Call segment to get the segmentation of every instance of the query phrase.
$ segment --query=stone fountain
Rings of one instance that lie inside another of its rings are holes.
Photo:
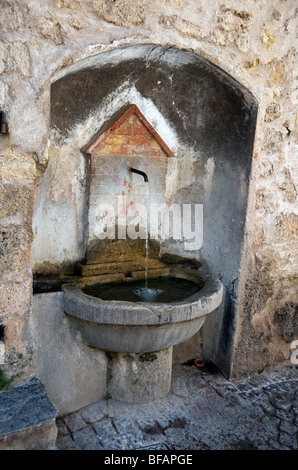
[[[67,284],[63,286],[63,310],[72,320],[90,346],[110,352],[110,361],[108,391],[110,397],[130,403],[145,403],[165,396],[170,391],[172,370],[172,356],[173,346],[182,343],[194,335],[202,326],[206,317],[220,305],[222,299],[223,287],[221,282],[204,275],[197,271],[183,270],[172,267],[169,271],[170,281],[175,279],[192,281],[195,291],[191,296],[183,295],[179,301],[170,302],[106,300],[86,294],[78,285]],[[126,282],[125,286],[129,289],[131,282]],[[162,286],[162,276],[158,282]]]

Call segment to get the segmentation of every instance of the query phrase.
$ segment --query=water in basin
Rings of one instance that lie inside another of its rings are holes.
[[[171,277],[159,277],[161,278],[148,279],[144,287],[144,280],[132,281],[133,282],[86,285],[82,290],[85,294],[105,300],[116,300],[134,302],[158,302],[162,303],[167,302],[173,302],[180,301],[198,292],[203,286],[203,282],[201,283],[195,282],[181,278]]]

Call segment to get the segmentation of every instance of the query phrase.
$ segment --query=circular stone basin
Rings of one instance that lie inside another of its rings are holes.
[[[132,302],[156,302],[160,303],[181,301],[190,296],[197,293],[204,285],[203,280],[201,283],[177,277],[172,277],[161,277],[153,279],[148,279],[148,281],[140,280],[129,282],[86,285],[81,289],[85,294],[105,300],[118,300]]]
[[[104,296],[109,292],[108,298],[117,291],[117,285],[88,285],[81,288],[77,285],[63,284],[63,310],[73,320],[87,342],[92,346],[106,351],[119,352],[141,353],[159,351],[185,341],[191,337],[201,328],[207,315],[217,308],[222,301],[223,287],[221,282],[197,272],[185,275],[181,272],[166,280],[149,280],[148,289],[156,282],[155,290],[164,290],[161,282],[172,283],[168,289],[168,293],[177,294],[178,290],[177,285],[184,286],[180,290],[178,299],[167,301],[161,296],[149,301],[135,300],[103,300]],[[127,291],[134,295],[136,290],[144,288],[144,279],[139,286],[126,283],[122,285]],[[88,295],[92,291],[97,290],[99,297]],[[186,284],[191,291],[185,289]]]

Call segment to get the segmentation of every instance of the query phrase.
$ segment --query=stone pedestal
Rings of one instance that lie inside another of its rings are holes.
[[[141,404],[150,402],[161,398],[168,394],[171,386],[172,364],[172,347],[161,351],[140,354],[132,353],[111,353],[110,357],[108,383],[108,393],[111,398],[127,403],[137,403]]]

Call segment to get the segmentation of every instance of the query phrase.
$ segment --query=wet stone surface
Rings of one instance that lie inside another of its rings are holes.
[[[69,415],[57,418],[58,435],[56,445],[56,449],[67,450],[208,450],[297,450],[298,402],[298,368],[294,367],[282,369],[278,371],[262,373],[236,382],[229,382],[212,366],[208,364],[202,368],[198,368],[194,365],[181,365],[174,367],[171,392],[164,398],[148,404],[136,405],[127,405],[111,399],[103,400]]]

